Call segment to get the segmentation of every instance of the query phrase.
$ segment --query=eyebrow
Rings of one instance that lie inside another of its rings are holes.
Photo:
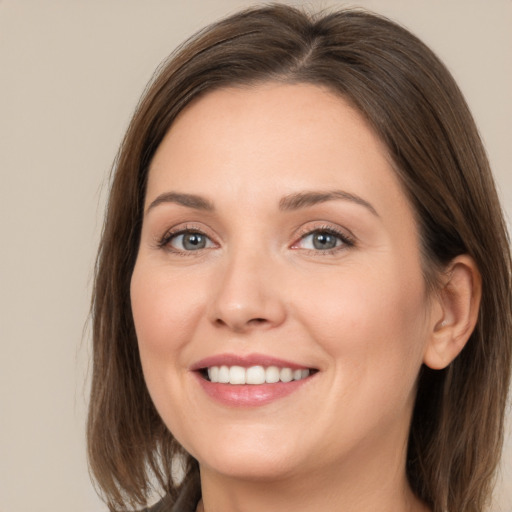
[[[214,207],[212,203],[206,199],[198,195],[172,192],[168,192],[160,195],[154,200],[151,203],[146,210],[146,214],[152,209],[161,204],[166,203],[172,203],[184,206],[189,208],[206,211],[213,211]]]
[[[334,190],[330,191],[309,191],[291,194],[282,198],[279,203],[280,210],[285,211],[291,211],[316,205],[322,203],[334,200],[341,200],[353,202],[366,208],[374,215],[379,217],[378,213],[371,203],[356,195],[342,190]]]
[[[369,210],[374,215],[379,217],[378,213],[371,203],[352,193],[340,190],[333,190],[331,191],[308,191],[291,194],[283,197],[279,202],[279,209],[282,211],[293,211],[334,200],[340,200],[349,201],[362,206]],[[210,212],[215,210],[213,203],[200,195],[172,192],[168,192],[160,195],[147,207],[146,214],[152,209],[161,204],[168,203],[172,203],[184,206],[190,208]]]

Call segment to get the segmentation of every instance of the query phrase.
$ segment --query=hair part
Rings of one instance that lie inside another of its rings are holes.
[[[198,463],[186,454],[160,419],[145,386],[130,305],[130,281],[138,250],[148,169],[155,152],[177,116],[191,102],[216,89],[272,81],[319,85],[339,94],[361,113],[388,149],[389,156],[414,209],[421,239],[425,278],[430,290],[436,290],[438,273],[457,255],[469,254],[476,262],[484,283],[478,323],[462,354],[445,370],[433,371],[423,366],[418,381],[418,394],[412,419],[406,471],[413,491],[435,511],[482,512],[489,497],[502,446],[504,414],[511,364],[511,262],[506,229],[483,145],[463,96],[447,69],[421,41],[394,22],[362,10],[345,10],[312,16],[298,9],[279,4],[243,11],[204,29],[178,49],[158,70],[140,101],[114,163],[112,185],[96,267],[92,306],[94,359],[88,425],[88,450],[91,469],[111,511],[146,505],[153,478],[172,503],[181,482],[172,473],[171,462],[178,455],[186,458],[185,483],[197,478]]]

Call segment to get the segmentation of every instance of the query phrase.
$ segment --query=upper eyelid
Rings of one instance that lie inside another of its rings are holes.
[[[194,222],[181,222],[171,227],[166,229],[163,236],[172,235],[189,232],[194,232],[203,234],[207,236],[210,236],[209,232],[213,231],[210,228],[206,227],[202,224]]]
[[[320,231],[324,231],[329,232],[335,235],[340,236],[340,238],[349,240],[353,242],[357,240],[356,236],[347,228],[329,223],[323,221],[316,225],[310,225],[310,223],[307,223],[299,228],[297,235],[297,241],[313,233]]]
[[[217,244],[216,238],[207,232],[211,231],[198,226],[193,223],[181,223],[173,227],[166,229],[164,233],[156,237],[156,242],[159,247],[163,247],[167,246],[172,239],[177,236],[182,235],[186,233],[197,233],[202,235],[206,237],[214,243]]]

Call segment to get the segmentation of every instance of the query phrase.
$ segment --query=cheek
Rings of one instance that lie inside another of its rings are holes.
[[[326,399],[331,425],[344,425],[349,416],[351,426],[347,434],[349,438],[357,438],[371,432],[378,438],[388,428],[390,432],[399,424],[406,430],[416,395],[416,381],[422,361],[423,348],[426,337],[424,317],[425,311],[421,282],[416,283],[398,278],[396,273],[373,272],[369,269],[356,277],[353,273],[345,277],[338,293],[331,293],[323,308],[310,305],[319,303],[313,297],[309,304],[310,318],[316,318],[315,325],[309,324],[310,331],[316,330],[315,337],[330,357],[333,370],[329,393]],[[366,430],[360,427],[366,425]]]
[[[158,266],[138,262],[135,267],[131,282],[131,303],[141,362],[147,388],[157,410],[169,429],[176,430],[174,411],[188,407],[189,398],[182,393],[183,383],[187,377],[188,345],[197,321],[203,314],[201,303],[201,292],[189,279],[184,282],[175,276],[169,277],[169,272]]]
[[[198,321],[204,314],[202,303],[202,292],[188,279],[184,281],[175,275],[169,278],[169,272],[162,268],[138,261],[133,272],[130,291],[132,310],[143,372],[147,388],[154,404],[163,421],[178,439],[184,438],[182,421],[175,414],[175,410],[191,410],[190,396],[183,392],[187,377],[188,344]]]
[[[142,353],[147,354],[155,353],[155,355],[178,351],[186,341],[194,324],[194,318],[200,317],[202,313],[202,306],[201,291],[189,280],[182,280],[175,276],[170,277],[168,273],[157,267],[146,266],[142,263],[138,263],[135,267],[131,282],[131,304],[138,341]]]
[[[381,266],[352,268],[331,277],[328,288],[322,290],[315,288],[302,306],[304,322],[335,363],[346,372],[356,369],[363,374],[370,373],[383,379],[391,380],[400,379],[406,374],[410,381],[414,381],[420,366],[427,337],[427,305],[421,271],[408,271],[407,266],[398,264]]]

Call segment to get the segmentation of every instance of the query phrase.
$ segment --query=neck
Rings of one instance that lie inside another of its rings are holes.
[[[408,484],[405,474],[405,457],[401,456],[391,464],[380,464],[378,458],[372,458],[373,465],[352,463],[344,467],[328,468],[322,466],[322,470],[317,472],[309,472],[305,475],[290,475],[279,479],[257,480],[226,477],[207,468],[201,467],[201,481],[203,501],[198,510],[206,512],[277,512],[315,512],[319,510],[337,512],[428,512],[428,508],[414,496]]]

